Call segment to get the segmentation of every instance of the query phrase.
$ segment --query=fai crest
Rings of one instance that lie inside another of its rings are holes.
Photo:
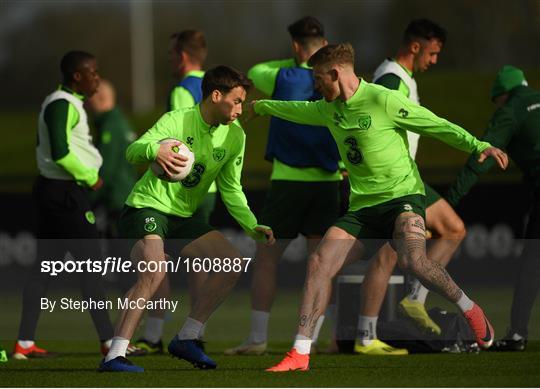
[[[213,159],[217,162],[219,162],[223,160],[226,154],[226,150],[223,148],[214,148],[213,151]]]
[[[368,130],[371,125],[371,116],[369,115],[362,115],[358,120],[358,124],[360,129],[363,130]]]

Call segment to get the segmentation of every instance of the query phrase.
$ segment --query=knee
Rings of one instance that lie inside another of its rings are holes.
[[[328,266],[328,262],[319,253],[315,252],[309,256],[307,267],[307,281],[320,280],[326,277],[330,280],[334,275],[332,269]]]
[[[439,238],[443,239],[456,240],[460,241],[464,239],[466,235],[466,228],[464,222],[459,218],[451,220],[447,220],[443,225],[438,226],[435,230]]]
[[[402,255],[401,257],[400,255],[398,262],[399,266],[403,271],[408,273],[415,274],[419,273],[421,266],[421,259],[408,255]]]
[[[392,272],[397,262],[397,254],[394,250],[387,248],[383,247],[377,254],[373,263],[373,266],[377,271]]]

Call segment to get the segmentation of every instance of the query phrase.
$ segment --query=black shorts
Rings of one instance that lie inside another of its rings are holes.
[[[274,235],[277,239],[294,239],[300,233],[306,236],[323,236],[326,231],[337,219],[339,211],[339,181],[321,182],[311,182],[276,180],[272,180],[270,189],[267,195],[263,209],[259,218],[259,222],[272,228]]]
[[[367,250],[364,259],[369,260],[372,254],[374,254],[382,244],[392,240],[395,225],[395,221],[400,214],[404,212],[412,212],[421,216],[425,219],[425,196],[421,195],[408,195],[376,205],[355,211],[350,211],[336,221],[333,226],[341,228],[351,235],[362,241]]]
[[[42,176],[38,176],[34,183],[33,192],[33,198],[37,205],[38,217],[38,222],[37,237],[41,239],[94,239],[98,238],[98,234],[95,222],[95,217],[91,207],[88,195],[88,189],[78,185],[75,181],[67,180],[50,179]]]

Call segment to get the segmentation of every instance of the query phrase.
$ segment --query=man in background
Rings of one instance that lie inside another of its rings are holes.
[[[269,316],[276,290],[276,277],[279,260],[290,242],[301,233],[307,238],[308,253],[313,250],[327,230],[337,218],[339,209],[338,193],[341,176],[338,170],[339,155],[334,141],[327,128],[322,126],[308,126],[273,117],[271,119],[265,158],[273,164],[270,187],[261,215],[261,222],[271,226],[278,241],[271,247],[258,243],[252,278],[251,297],[251,330],[246,340],[240,345],[225,351],[227,355],[244,354],[260,355],[266,351]],[[248,75],[258,90],[277,100],[319,100],[322,96],[314,90],[313,70],[306,64],[312,54],[327,44],[322,23],[314,17],[307,16],[287,27],[291,36],[294,58],[265,62],[256,65],[249,70]],[[322,315],[315,329],[314,344],[324,319]]]
[[[94,216],[87,193],[99,189],[104,185],[99,173],[103,158],[92,142],[83,100],[95,94],[100,82],[96,59],[92,54],[81,51],[70,51],[63,56],[60,65],[63,80],[56,90],[45,98],[39,117],[36,153],[39,175],[34,183],[33,196],[37,204],[38,218],[37,236],[38,240],[38,259],[31,270],[23,292],[23,306],[18,337],[13,354],[14,359],[50,356],[49,352],[35,344],[35,334],[41,310],[40,299],[45,297],[51,275],[41,271],[41,261],[45,259],[63,260],[68,251],[74,258],[90,258],[95,260],[99,258],[96,241],[98,237]],[[89,311],[100,340],[102,353],[107,354],[113,335],[113,330],[107,310],[91,309]],[[106,301],[100,273],[82,272],[80,276],[80,284],[83,300]]]
[[[491,96],[496,108],[482,139],[498,147],[505,149],[522,172],[531,192],[529,217],[525,229],[525,243],[518,267],[518,273],[515,282],[510,321],[510,326],[505,337],[492,345],[492,351],[524,351],[527,344],[529,322],[540,284],[540,226],[540,133],[540,92],[528,86],[523,72],[518,68],[506,65],[499,70],[492,88]],[[446,195],[448,202],[456,207],[459,202],[477,182],[480,175],[490,170],[494,163],[490,159],[484,164],[480,164],[471,157]]]

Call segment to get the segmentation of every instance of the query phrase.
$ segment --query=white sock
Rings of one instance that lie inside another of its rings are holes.
[[[22,348],[27,348],[31,347],[36,343],[32,340],[18,340],[17,342],[19,346],[24,347]]]
[[[112,338],[107,340],[103,342],[102,341],[102,345],[108,348],[109,349],[110,349],[112,345],[112,340],[113,340]]]
[[[185,322],[183,326],[178,334],[179,340],[189,340],[187,339],[193,340],[198,338],[198,335],[203,325],[203,323],[188,317]]]
[[[457,300],[456,304],[460,309],[463,313],[464,312],[468,311],[473,308],[474,304],[474,302],[468,298],[468,297],[462,290],[462,295],[458,301]]]
[[[267,334],[269,317],[270,313],[263,311],[252,310],[251,317],[251,330],[250,334],[248,338],[248,342],[257,344],[267,342]]]
[[[377,335],[376,331],[378,316],[375,317],[359,315],[357,331],[357,339],[363,346],[367,346],[371,344],[374,339],[377,339]]]
[[[314,329],[312,341],[313,344],[316,344],[318,340],[319,334],[325,319],[325,317],[326,316],[322,315],[318,318],[318,320]]]
[[[204,336],[206,327],[206,323],[204,323],[201,328],[198,335],[198,339],[202,339]]]
[[[516,332],[514,332],[511,337],[512,340],[518,341],[524,338],[524,337],[519,334]]]
[[[408,296],[409,301],[414,301],[422,303],[420,304],[425,304],[426,299],[427,295],[430,291],[422,285],[418,279],[414,279],[411,284],[411,290]]]
[[[108,353],[105,358],[105,362],[107,362],[120,356],[125,357],[127,349],[129,345],[129,340],[121,337],[115,337],[117,336],[113,337],[111,346]]]
[[[309,338],[299,334],[295,336],[295,340],[293,346],[296,349],[297,353],[304,355],[310,354],[312,340]]]
[[[160,339],[162,335],[163,331],[164,319],[155,317],[147,317],[146,324],[144,334],[144,339],[152,343],[157,343]]]

